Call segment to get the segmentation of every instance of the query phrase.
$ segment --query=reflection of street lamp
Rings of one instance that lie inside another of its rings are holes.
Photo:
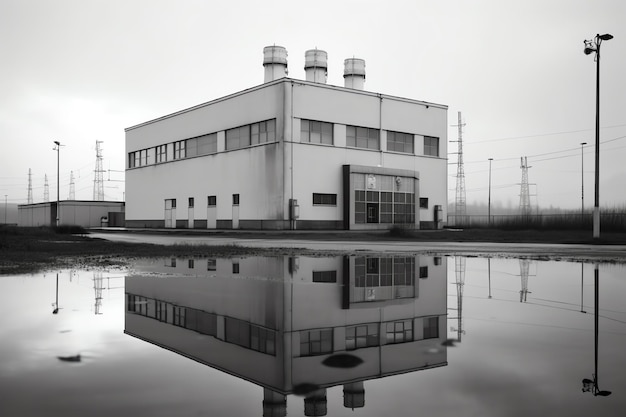
[[[488,158],[489,164],[489,183],[488,202],[488,223],[490,227],[491,225],[491,167],[493,159],[494,158]]]
[[[594,370],[593,379],[584,378],[582,381],[583,386],[582,391],[585,392],[592,392],[594,396],[607,396],[611,395],[611,391],[604,391],[599,389],[598,380],[598,353],[599,331],[599,268],[597,263],[594,270],[594,298],[595,296],[594,305]]]
[[[584,264],[585,263],[581,262],[581,307],[580,312],[582,313],[586,313],[586,312],[583,307],[583,302],[584,278]]]
[[[581,144],[580,142],[581,148],[581,224],[584,218],[584,145],[588,144],[586,142],[582,142]]]
[[[7,201],[7,196],[5,193],[5,211],[4,220],[4,224],[7,224],[7,212],[8,208]]]
[[[56,275],[56,297],[54,307],[55,305],[55,307],[52,313],[55,314],[57,314],[59,310],[58,301],[58,297],[59,281],[58,272]]]
[[[593,217],[593,238],[600,238],[600,222],[599,199],[599,147],[600,143],[599,136],[600,124],[599,120],[600,114],[600,48],[602,41],[613,39],[613,36],[609,34],[597,34],[594,40],[585,40],[584,43],[585,44],[584,53],[588,55],[595,51],[595,60],[597,65],[596,72],[596,115],[595,138],[595,193]]]
[[[55,146],[56,147],[52,149],[57,151],[57,197],[56,220],[56,227],[59,227],[60,219],[60,197],[59,199],[60,191],[60,180],[59,176],[60,156],[60,147],[61,145],[59,141],[54,141]]]

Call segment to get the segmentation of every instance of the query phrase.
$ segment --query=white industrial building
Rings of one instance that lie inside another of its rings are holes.
[[[273,46],[264,48],[265,83],[255,87],[153,120],[126,129],[126,226],[155,228],[262,229],[386,229],[395,225],[412,228],[440,228],[446,212],[447,184],[447,106],[364,91],[365,61],[354,58],[345,60],[344,87],[326,85],[327,53],[316,49],[305,52],[306,81],[287,78],[287,53],[284,47]]]

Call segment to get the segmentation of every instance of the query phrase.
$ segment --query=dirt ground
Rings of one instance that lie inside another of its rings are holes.
[[[0,233],[0,275],[34,273],[43,270],[70,268],[122,267],[130,265],[134,258],[184,256],[188,257],[266,255],[303,255],[315,256],[355,253],[369,247],[381,247],[386,252],[397,250],[404,252],[433,253],[447,255],[464,254],[470,256],[508,256],[521,255],[538,259],[589,260],[626,263],[626,233],[604,233],[600,239],[594,240],[588,231],[536,231],[460,230],[383,232],[309,231],[206,231],[185,230],[167,231],[139,230],[100,230],[85,234],[58,234],[46,229],[1,228]],[[176,237],[175,244],[146,243],[160,236]],[[122,233],[135,235],[137,243],[114,238]],[[211,244],[202,244],[202,238],[211,240]],[[195,238],[195,244],[186,242]]]

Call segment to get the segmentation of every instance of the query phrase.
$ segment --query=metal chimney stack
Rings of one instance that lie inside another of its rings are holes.
[[[265,71],[264,83],[276,80],[287,76],[288,72],[287,67],[287,51],[285,47],[273,45],[265,47],[263,51],[264,57],[263,64]]]
[[[365,62],[363,59],[353,58],[349,58],[344,60],[344,87],[349,88],[363,90],[364,86],[365,76]]]
[[[308,81],[325,84],[327,81],[327,52],[322,50],[314,49],[305,51],[305,66],[306,80]]]

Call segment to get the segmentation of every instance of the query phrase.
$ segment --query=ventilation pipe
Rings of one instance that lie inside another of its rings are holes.
[[[305,51],[305,66],[306,80],[308,81],[325,84],[327,81],[327,52],[322,50],[314,49]]]
[[[288,72],[287,67],[287,51],[285,47],[273,45],[265,47],[263,51],[264,55],[263,65],[265,70],[264,83],[276,80],[287,76]]]
[[[354,58],[344,59],[344,87],[349,88],[363,90],[364,86],[365,76],[365,61],[362,59]]]

